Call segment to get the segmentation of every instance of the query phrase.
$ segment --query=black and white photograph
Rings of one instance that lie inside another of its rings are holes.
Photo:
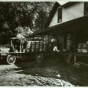
[[[17,0],[19,1],[0,1],[0,87],[87,87],[88,85],[88,1],[71,1],[67,0],[47,1],[40,1],[36,0],[36,1],[31,0],[27,1],[21,1]]]

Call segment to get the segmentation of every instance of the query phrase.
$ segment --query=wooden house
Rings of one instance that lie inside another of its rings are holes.
[[[88,63],[88,61],[86,61],[87,59],[83,60],[85,59],[82,60],[81,59],[79,61],[79,59],[77,61],[76,59],[81,56],[83,57],[87,57],[88,58],[88,43],[87,45],[88,41],[87,43],[88,39],[88,2],[68,2],[62,5],[61,5],[57,2],[56,1],[55,5],[54,5],[49,17],[45,25],[45,29],[44,29],[40,31],[35,32],[34,35],[38,34],[49,35],[56,35],[60,40],[61,45],[62,49],[62,54],[64,50],[68,51],[68,49],[69,51],[72,44],[74,44],[74,51],[73,49],[74,57],[74,63],[79,62],[81,60],[82,61],[81,62],[85,62]],[[71,52],[70,50],[70,53],[69,52],[67,59],[69,56]]]

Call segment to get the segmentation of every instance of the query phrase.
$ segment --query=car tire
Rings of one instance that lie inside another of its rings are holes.
[[[15,64],[16,60],[16,56],[12,55],[8,55],[6,59],[7,64],[12,65],[10,64]]]
[[[41,63],[41,61],[42,61],[44,57],[43,54],[38,54],[34,56],[36,57],[35,58],[37,62],[37,63]]]

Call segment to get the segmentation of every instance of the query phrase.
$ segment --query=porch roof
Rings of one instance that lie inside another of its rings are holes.
[[[49,27],[45,29],[34,32],[32,35],[37,35],[44,34],[48,34],[53,31],[57,30],[59,32],[57,33],[62,33],[67,32],[74,31],[75,28],[76,31],[88,28],[88,15],[85,15],[85,16],[74,19],[69,21],[65,22],[58,23],[58,24],[51,27]]]

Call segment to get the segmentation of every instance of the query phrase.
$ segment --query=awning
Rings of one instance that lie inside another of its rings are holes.
[[[88,15],[85,16],[81,17],[65,22],[61,23],[60,23],[54,26],[50,27],[47,28],[39,31],[34,32],[32,35],[39,35],[44,34],[48,34],[53,31],[56,30],[58,30],[58,33],[61,33],[74,31],[75,28],[75,31],[82,30],[83,28],[83,30],[87,28],[88,28]]]

